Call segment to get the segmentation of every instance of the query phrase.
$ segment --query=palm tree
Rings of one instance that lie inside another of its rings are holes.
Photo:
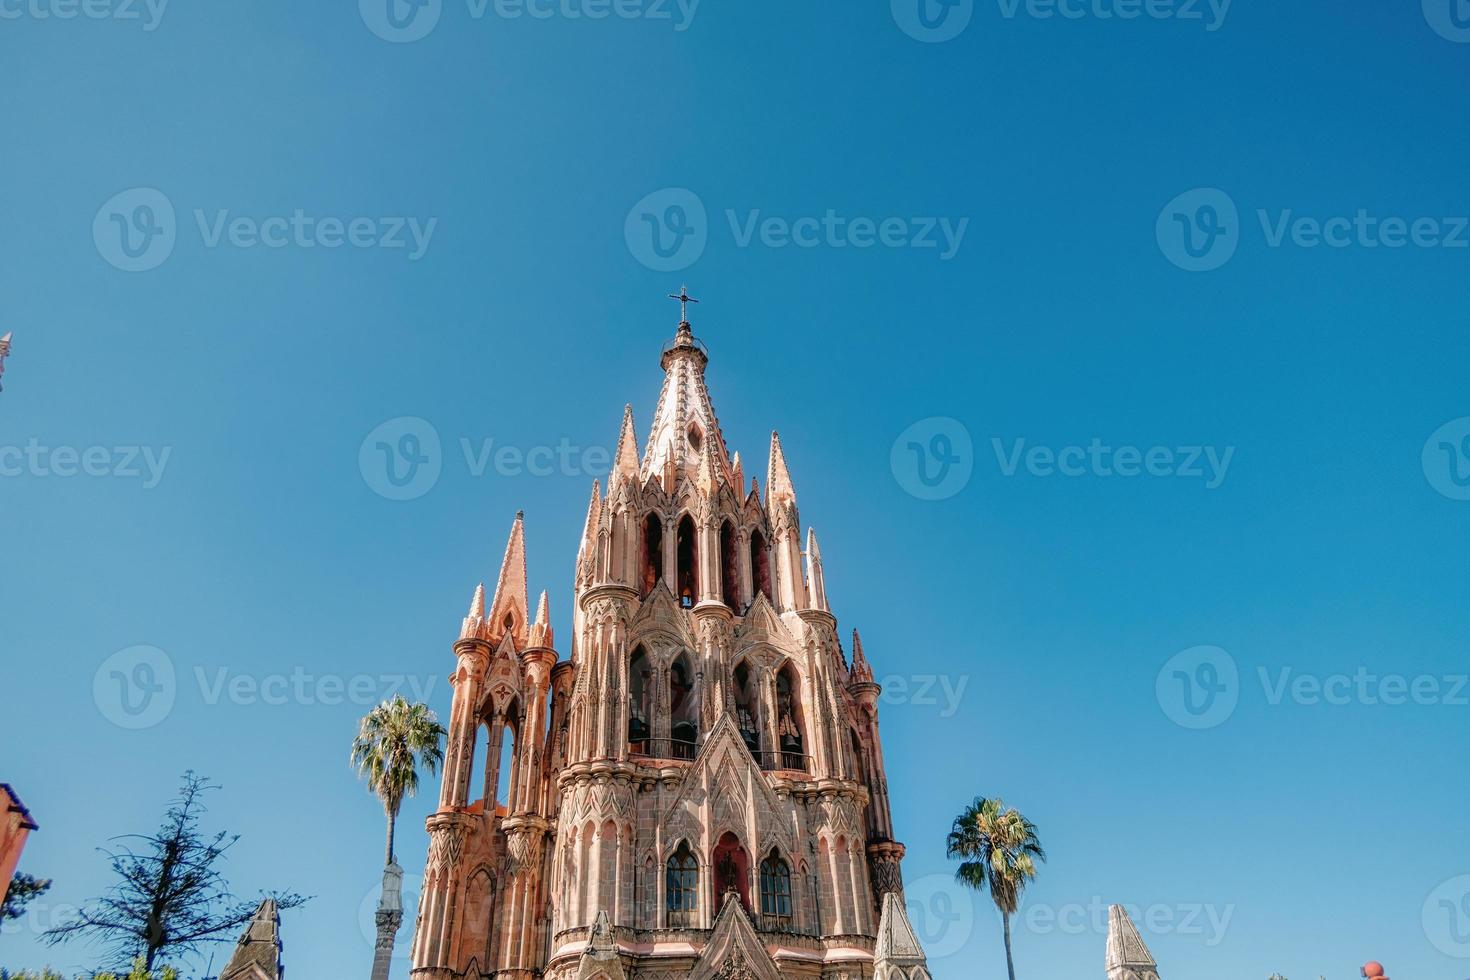
[[[1035,825],[1015,809],[1007,809],[1002,800],[977,797],[955,820],[947,841],[947,856],[963,861],[956,873],[958,882],[980,891],[988,889],[1003,918],[1004,940],[1009,980],[1015,980],[1010,922],[1018,907],[1021,894],[1028,882],[1036,876],[1036,862],[1046,860]]]
[[[418,766],[422,765],[432,775],[443,760],[441,741],[447,732],[437,721],[436,714],[423,703],[410,703],[399,694],[391,700],[382,702],[363,717],[351,750],[351,763],[366,780],[368,789],[380,798],[387,816],[387,864],[394,864],[394,840],[396,821],[403,800],[416,794],[418,786]]]

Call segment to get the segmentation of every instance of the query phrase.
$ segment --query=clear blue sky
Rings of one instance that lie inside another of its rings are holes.
[[[412,44],[380,39],[354,3],[168,4],[160,20],[38,18],[60,0],[30,0],[0,26],[4,154],[0,329],[17,333],[0,396],[0,447],[103,448],[93,468],[116,471],[132,445],[169,453],[161,478],[54,475],[68,454],[33,454],[1,480],[0,652],[8,736],[0,765],[40,821],[22,866],[57,883],[34,917],[0,935],[0,964],[82,968],[87,950],[39,945],[40,917],[97,892],[108,879],[94,848],[114,834],[150,829],[186,767],[221,781],[210,823],[244,834],[229,863],[237,891],[290,887],[317,897],[283,924],[291,975],[318,979],[366,972],[373,950],[361,927],[380,861],[382,816],[346,765],[359,705],[321,702],[353,676],[409,675],[447,712],[451,642],[476,581],[493,578],[514,512],[525,509],[532,589],[549,588],[562,650],[568,649],[570,574],[594,466],[546,476],[470,471],[460,445],[610,447],[627,401],[644,436],[677,310],[662,297],[688,280],[726,438],[763,475],[770,429],[780,428],[806,520],[819,529],[834,609],[891,684],[881,718],[896,818],[937,978],[1004,975],[999,925],[989,905],[939,888],[948,821],[973,794],[1000,795],[1036,820],[1050,853],[1014,939],[1021,976],[1101,977],[1104,941],[1090,907],[1117,901],[1154,912],[1144,930],[1167,978],[1352,976],[1372,956],[1403,978],[1470,975],[1470,936],[1466,691],[1447,696],[1470,667],[1470,504],[1420,463],[1430,433],[1470,414],[1465,247],[1269,244],[1282,215],[1447,220],[1470,213],[1464,94],[1470,48],[1435,31],[1418,4],[1235,1],[1222,23],[1169,17],[1052,19],[982,1],[958,37],[930,44],[906,34],[888,3],[702,2],[691,18],[531,19],[444,1],[435,29]],[[219,212],[260,221],[304,216],[437,219],[426,249],[208,246]],[[1225,479],[1057,474],[996,458],[1000,447],[1234,447]],[[969,220],[959,248],[776,246],[750,220],[844,217]],[[358,451],[375,425],[404,415],[426,419],[442,440],[438,483],[415,500],[387,500],[364,478]],[[665,271],[625,233],[635,203],[665,188],[688,188],[706,210],[704,250],[688,268]],[[890,451],[910,425],[952,417],[971,440],[970,480],[945,500],[922,500]],[[153,727],[129,731],[110,720],[108,657],[141,644],[164,651],[177,680],[173,708]],[[1170,657],[1203,644],[1221,647],[1237,670],[1232,713],[1205,730],[1178,725]],[[1359,671],[1440,681],[1438,703],[1371,704],[1355,685],[1343,705],[1272,695],[1282,674],[1326,682]],[[112,196],[137,187],[157,189],[177,213],[172,253],[151,271],[125,272],[111,213],[150,228],[136,197],[98,215]],[[1175,212],[1202,236],[1217,218],[1236,251],[1213,271],[1184,271]],[[405,807],[399,851],[411,874],[422,868],[425,796]],[[313,682],[274,701],[217,683],[267,684],[298,669]],[[915,694],[927,677],[964,687],[954,711]]]

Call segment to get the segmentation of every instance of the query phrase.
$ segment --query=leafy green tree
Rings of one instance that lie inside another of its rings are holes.
[[[1016,810],[1006,808],[1002,800],[977,797],[955,820],[947,841],[947,856],[963,861],[955,874],[958,882],[980,891],[988,890],[1002,915],[1005,947],[1009,980],[1015,980],[1011,935],[1011,917],[1016,913],[1023,889],[1037,875],[1036,863],[1047,860],[1034,824]]]
[[[42,934],[50,945],[84,939],[101,944],[112,961],[140,965],[146,980],[165,954],[172,958],[191,955],[209,943],[232,941],[242,926],[253,917],[259,902],[239,900],[232,895],[218,865],[239,837],[222,831],[209,835],[199,829],[200,818],[207,810],[201,797],[219,786],[186,771],[178,797],[169,805],[161,826],[154,834],[119,836],[115,850],[104,850],[117,881],[105,894],[84,904],[71,918]],[[282,910],[303,905],[308,899],[292,893],[273,896]]]
[[[351,763],[366,780],[368,790],[377,795],[383,806],[387,819],[386,865],[394,863],[394,841],[396,822],[403,800],[415,795],[419,784],[418,768],[421,764],[430,774],[434,774],[444,758],[440,742],[447,734],[432,710],[422,703],[411,703],[399,695],[374,707],[360,722],[359,731],[351,746]]]
[[[3,904],[0,908],[0,921],[19,918],[30,901],[44,893],[51,887],[52,882],[48,879],[39,879],[27,874],[17,872],[8,885]]]

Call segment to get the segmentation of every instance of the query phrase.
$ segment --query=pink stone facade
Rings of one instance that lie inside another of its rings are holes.
[[[453,699],[439,805],[428,821],[428,859],[413,940],[412,975],[419,980],[635,977],[928,977],[916,942],[902,942],[903,972],[876,959],[881,928],[907,929],[901,900],[903,847],[895,840],[878,726],[879,690],[855,632],[846,653],[830,608],[816,535],[802,532],[793,484],[779,438],[772,436],[763,487],[728,450],[705,383],[708,355],[684,322],[661,356],[664,380],[646,447],[639,453],[631,410],[627,410],[607,490],[594,483],[576,563],[569,657],[555,650],[545,592],[533,612],[526,583],[524,520],[516,516],[493,597],[478,588],[454,648]]]
[[[22,803],[9,784],[0,783],[0,805],[5,809],[0,822],[0,881],[8,886],[18,867],[21,854],[30,832],[36,830],[37,826],[26,807]]]

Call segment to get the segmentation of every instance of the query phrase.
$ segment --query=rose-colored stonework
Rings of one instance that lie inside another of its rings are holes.
[[[428,821],[428,859],[413,942],[413,976],[419,980],[502,978],[663,978],[883,977],[928,980],[927,965],[901,902],[903,847],[895,838],[878,725],[879,690],[856,633],[845,653],[828,600],[821,552],[810,528],[803,539],[792,479],[779,437],[772,435],[763,488],[727,448],[704,378],[709,357],[685,321],[661,355],[664,379],[646,447],[639,452],[631,409],[626,411],[607,490],[594,483],[576,560],[570,651],[565,660],[555,648],[545,592],[533,612],[526,581],[524,518],[516,516],[493,595],[477,587],[454,649],[453,698],[438,810]]]

